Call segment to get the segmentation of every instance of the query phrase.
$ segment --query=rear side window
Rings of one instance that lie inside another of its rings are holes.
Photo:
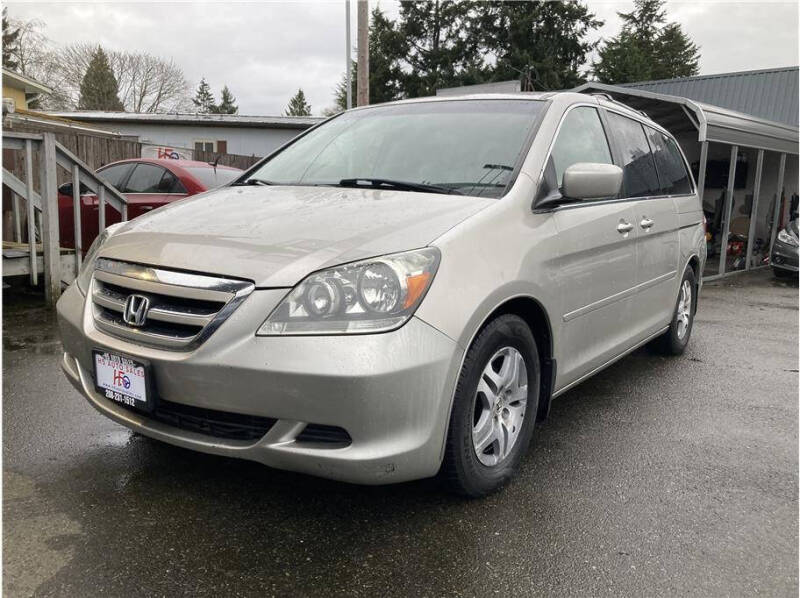
[[[100,178],[116,188],[119,188],[122,182],[135,164],[133,163],[126,163],[110,166],[98,171],[97,174]]]
[[[689,176],[677,145],[674,140],[649,127],[646,128],[661,186],[661,192],[665,195],[679,195],[688,194],[692,192]]]
[[[660,186],[653,159],[647,139],[642,125],[636,121],[609,111],[608,115],[610,124],[617,140],[623,164],[623,184],[625,197],[641,197],[661,194]]]
[[[185,194],[187,192],[183,185],[175,174],[168,170],[165,170],[164,174],[159,184],[160,192],[167,193]]]
[[[125,192],[132,193],[163,193],[160,184],[165,172],[163,168],[156,165],[140,163],[136,167],[127,182]]]
[[[545,174],[555,179],[556,186],[560,188],[562,184],[564,171],[573,164],[585,162],[611,164],[612,159],[607,139],[603,127],[596,109],[591,107],[579,107],[568,112],[563,121],[549,159]]]
[[[234,169],[217,168],[207,167],[196,167],[192,166],[184,168],[193,176],[208,190],[214,189],[232,181],[242,174],[242,170]]]

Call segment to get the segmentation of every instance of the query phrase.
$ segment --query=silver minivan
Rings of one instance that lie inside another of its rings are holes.
[[[175,203],[104,231],[88,252],[77,281],[67,289],[58,304],[65,374],[98,411],[145,436],[199,451],[254,460],[270,466],[356,483],[383,484],[439,475],[452,489],[470,496],[486,495],[511,478],[553,399],[646,342],[666,354],[681,355],[690,338],[705,257],[703,213],[687,163],[672,135],[644,115],[606,97],[560,93],[427,98],[355,109],[326,120],[262,160],[231,185]]]

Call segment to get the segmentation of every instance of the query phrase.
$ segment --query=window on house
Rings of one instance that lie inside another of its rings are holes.
[[[204,151],[211,152],[215,151],[215,142],[211,140],[196,140],[194,143],[194,147],[195,151]]]

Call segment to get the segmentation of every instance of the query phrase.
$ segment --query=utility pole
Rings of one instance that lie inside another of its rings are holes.
[[[369,104],[369,11],[368,0],[358,0],[357,7],[357,37],[358,41],[357,60],[357,106],[365,106]]]
[[[350,0],[345,0],[346,24],[346,66],[345,70],[346,76],[346,108],[348,109],[352,108],[352,96],[351,67],[352,62],[351,57],[351,35],[350,30],[351,26],[350,13]]]

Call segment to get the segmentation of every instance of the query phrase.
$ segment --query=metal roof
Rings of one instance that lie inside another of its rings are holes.
[[[797,127],[772,121],[682,97],[658,93],[627,87],[615,86],[598,83],[587,83],[578,87],[574,91],[586,93],[603,93],[637,110],[643,111],[653,120],[673,133],[696,130],[698,141],[709,141],[797,154],[799,137]]]
[[[652,92],[679,96],[748,114],[772,121],[798,126],[798,110],[799,66],[727,73],[662,80],[645,81],[622,84],[618,87],[634,88]]]
[[[182,125],[192,126],[193,125],[259,128],[306,129],[320,122],[324,118],[315,117],[256,116],[233,114],[167,113],[142,113],[91,111],[76,111],[74,112],[49,112],[48,114],[77,121],[101,123],[136,123]]]

